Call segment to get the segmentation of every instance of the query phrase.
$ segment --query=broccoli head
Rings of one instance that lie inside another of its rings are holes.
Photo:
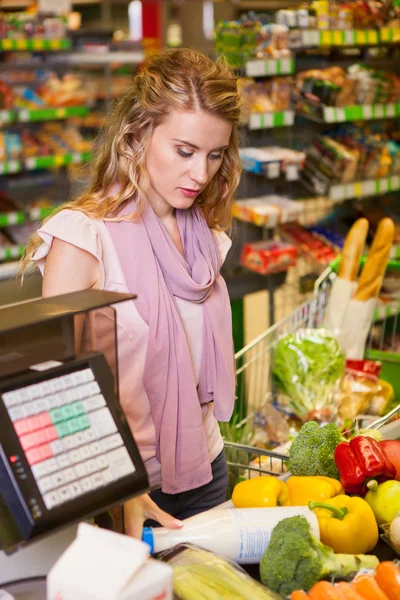
[[[301,516],[295,516],[281,520],[273,530],[269,544],[262,557],[260,564],[260,574],[262,583],[273,591],[284,596],[289,595],[294,591],[301,589],[307,591],[316,583],[322,579],[333,577],[343,579],[363,568],[368,569],[375,569],[379,562],[375,556],[369,555],[359,555],[335,554],[332,549],[324,545],[318,540],[313,537],[308,520]]]
[[[290,471],[293,475],[302,476],[325,476],[340,480],[339,473],[335,463],[334,456],[335,449],[341,440],[341,435],[337,427],[332,423],[327,424],[321,428],[316,421],[309,421],[304,424],[291,446],[289,452],[289,465]]]

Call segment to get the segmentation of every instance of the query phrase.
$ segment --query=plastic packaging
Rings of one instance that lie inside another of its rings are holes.
[[[164,528],[144,528],[142,540],[150,545],[151,552],[160,552],[183,542],[195,543],[228,559],[241,564],[258,564],[270,540],[272,530],[282,519],[297,515],[305,516],[310,525],[313,535],[319,539],[319,526],[315,514],[306,507],[275,507],[273,508],[226,509],[215,509],[199,514],[184,521],[184,526],[177,530],[171,530]]]
[[[274,356],[273,377],[276,385],[287,397],[287,403],[297,416],[307,419],[311,412],[322,410],[328,411],[333,418],[337,411],[337,400],[334,395],[338,384],[344,373],[345,361],[344,356],[337,341],[328,330],[322,329],[301,329],[278,340],[274,350]]]
[[[278,600],[278,596],[256,581],[236,565],[206,550],[190,544],[181,544],[163,553],[159,557],[163,562],[167,562],[173,569],[174,592],[176,600],[212,600],[225,598],[231,600]]]

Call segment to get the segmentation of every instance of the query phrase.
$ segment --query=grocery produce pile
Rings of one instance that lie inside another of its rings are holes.
[[[237,508],[288,506],[308,506],[317,516],[320,533],[319,541],[312,535],[308,521],[302,516],[287,517],[276,525],[260,563],[260,576],[263,583],[274,592],[287,596],[298,590],[311,591],[309,598],[351,598],[339,595],[346,584],[333,588],[330,584],[331,596],[323,596],[326,585],[317,583],[322,580],[352,579],[361,570],[376,571],[375,578],[370,574],[357,577],[347,586],[359,594],[361,598],[372,598],[375,585],[386,579],[382,574],[394,574],[394,566],[378,566],[378,559],[372,554],[379,540],[379,525],[390,525],[394,544],[399,544],[398,536],[400,519],[397,515],[400,510],[400,441],[384,441],[379,431],[368,430],[349,439],[343,438],[338,428],[333,423],[321,427],[314,421],[303,425],[289,452],[289,477],[286,481],[266,475],[237,483],[231,499]],[[396,577],[398,581],[396,593],[400,595],[400,572]],[[300,600],[303,596],[293,594],[293,600]],[[390,599],[400,597],[388,595]]]

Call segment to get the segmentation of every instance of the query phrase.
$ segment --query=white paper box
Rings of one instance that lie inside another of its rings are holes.
[[[168,565],[148,559],[149,548],[146,544],[129,537],[82,523],[80,523],[77,537],[60,558],[49,573],[47,580],[47,600],[126,600],[172,600],[172,568]]]

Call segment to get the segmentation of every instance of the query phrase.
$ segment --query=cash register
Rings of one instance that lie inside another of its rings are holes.
[[[78,521],[90,519],[129,498],[148,490],[148,481],[145,468],[118,401],[118,373],[116,321],[110,313],[115,311],[114,304],[134,299],[132,295],[92,290],[14,304],[0,309],[0,590],[17,589],[23,580],[44,575],[73,539]],[[25,581],[25,591],[32,585]]]

